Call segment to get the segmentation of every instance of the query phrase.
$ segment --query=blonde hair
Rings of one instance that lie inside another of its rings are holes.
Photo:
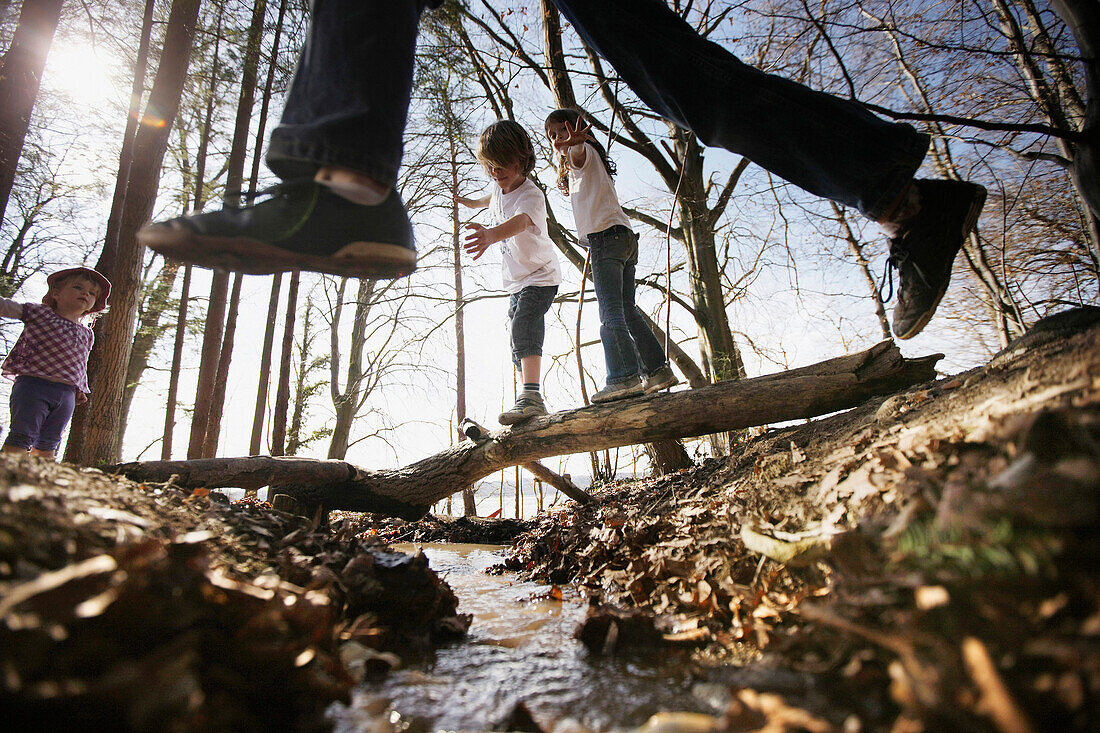
[[[503,167],[519,163],[525,177],[535,169],[536,159],[532,141],[524,128],[513,120],[499,120],[486,127],[479,137],[476,152],[477,159],[485,167]]]

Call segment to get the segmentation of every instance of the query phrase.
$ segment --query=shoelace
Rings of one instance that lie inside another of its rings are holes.
[[[920,279],[928,286],[929,281],[918,264],[912,258],[909,251],[900,245],[891,245],[890,253],[885,262],[883,275],[878,286],[878,294],[881,302],[885,304],[893,298],[894,292],[894,284],[893,273],[895,269],[900,273],[903,265],[909,265]],[[888,281],[889,285],[889,294],[884,298],[882,293]],[[900,298],[900,282],[898,292]]]
[[[253,192],[241,192],[237,203],[231,204],[227,203],[226,206],[238,209],[250,204],[255,200],[264,196],[269,196],[273,198],[290,195],[296,190],[308,188],[313,185],[319,185],[311,178],[295,178],[281,181],[263,189]]]

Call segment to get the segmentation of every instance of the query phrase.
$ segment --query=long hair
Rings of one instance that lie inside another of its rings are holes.
[[[529,175],[535,168],[536,159],[532,142],[526,130],[514,120],[498,120],[484,129],[479,138],[476,151],[477,160],[485,167],[504,167],[518,162],[525,176]]]
[[[580,110],[572,108],[563,108],[552,111],[547,117],[544,123],[544,128],[548,134],[550,123],[568,123],[575,130],[584,120],[583,114]],[[568,173],[571,166],[566,154],[558,152],[558,170],[557,187],[564,195],[569,196]],[[597,152],[602,163],[610,176],[614,176],[616,172],[616,166],[609,158],[603,146],[589,134],[587,141]]]

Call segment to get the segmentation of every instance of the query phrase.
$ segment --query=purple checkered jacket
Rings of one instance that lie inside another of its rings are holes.
[[[87,363],[94,340],[93,330],[86,326],[63,318],[46,305],[31,303],[22,303],[0,298],[0,316],[24,320],[24,330],[0,367],[3,376],[11,378],[20,375],[34,376],[74,385],[85,394],[90,393],[87,383]]]

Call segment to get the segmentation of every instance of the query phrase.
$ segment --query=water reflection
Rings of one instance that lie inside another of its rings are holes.
[[[489,576],[483,570],[501,561],[502,548],[474,545],[423,545],[433,570],[445,577],[460,599],[459,611],[474,616],[467,639],[437,649],[432,656],[391,674],[384,681],[366,684],[356,691],[351,708],[334,711],[338,731],[363,730],[356,722],[358,711],[389,709],[392,719],[411,732],[443,730],[487,730],[506,717],[516,703],[522,701],[544,727],[568,717],[594,732],[636,728],[656,712],[668,710],[718,713],[714,699],[692,696],[692,680],[686,660],[663,653],[659,656],[607,659],[590,655],[573,637],[574,626],[584,617],[585,600],[566,588],[563,602],[550,599],[550,587],[516,580],[514,575]],[[411,553],[415,546],[397,546]]]

